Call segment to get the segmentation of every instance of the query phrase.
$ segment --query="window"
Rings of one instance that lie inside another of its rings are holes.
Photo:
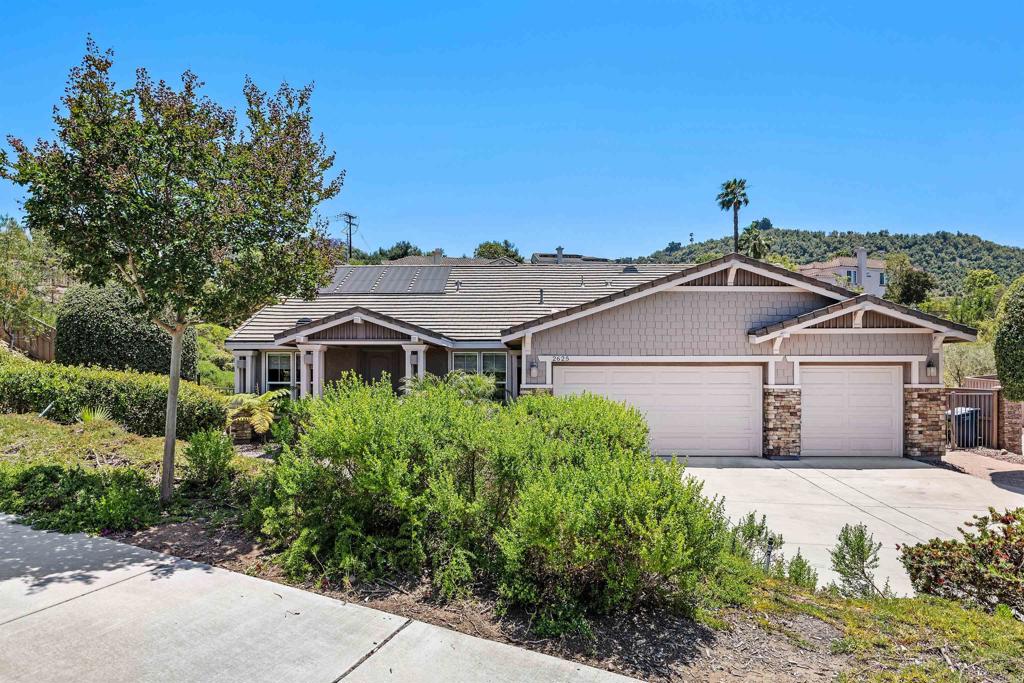
[[[464,372],[470,374],[487,374],[495,379],[495,398],[502,399],[506,391],[507,381],[507,354],[503,352],[454,352],[452,356],[452,370]]]
[[[850,284],[855,286],[859,284],[858,281],[858,270],[847,270],[846,275],[847,279]]]
[[[271,391],[283,388],[291,388],[293,376],[292,361],[292,354],[284,353],[266,354],[267,369],[266,371],[267,381],[267,391]]]
[[[478,360],[479,354],[475,353],[453,353],[453,363],[452,367],[453,371],[460,371],[471,374],[475,374],[479,371],[478,364]]]
[[[497,396],[504,396],[506,385],[507,367],[506,354],[498,352],[496,353],[482,353],[482,373],[493,377],[495,381],[496,393]]]
[[[882,286],[886,286],[888,281],[887,274],[883,272],[879,274],[879,285]]]

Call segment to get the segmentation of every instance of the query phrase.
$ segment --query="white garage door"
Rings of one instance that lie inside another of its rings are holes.
[[[651,447],[655,454],[760,456],[761,452],[762,428],[762,369],[758,366],[706,367],[686,366],[571,366],[555,365],[553,375],[555,396],[590,392],[635,406],[644,414],[649,424]]]
[[[902,406],[903,369],[898,366],[873,367],[834,366],[800,367],[800,378],[802,398],[801,456],[840,456],[853,455],[876,456],[901,456],[903,427]]]

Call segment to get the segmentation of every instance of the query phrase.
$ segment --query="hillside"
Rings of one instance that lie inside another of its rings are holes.
[[[839,254],[852,255],[854,247],[865,246],[872,257],[884,258],[888,253],[904,251],[915,265],[933,274],[946,294],[955,292],[963,276],[970,270],[986,268],[994,271],[1008,282],[1024,273],[1024,249],[997,244],[974,235],[941,231],[927,234],[894,234],[887,231],[873,232],[834,231],[830,232],[775,228],[767,232],[771,236],[774,252],[791,257],[800,264],[823,260]],[[689,244],[685,244],[674,250],[663,249],[635,260],[639,262],[693,262],[702,255],[711,252],[725,253],[732,250],[732,236]]]

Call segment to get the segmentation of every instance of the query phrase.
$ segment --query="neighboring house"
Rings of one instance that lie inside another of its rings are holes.
[[[554,264],[558,265],[565,264],[604,263],[608,263],[612,261],[607,258],[579,255],[581,254],[566,254],[563,247],[559,246],[554,253],[544,253],[536,252],[532,254],[530,261],[534,264]]]
[[[654,451],[661,454],[761,456],[830,455],[934,455],[944,452],[946,396],[942,383],[943,344],[976,339],[973,329],[740,255],[732,254],[695,266],[672,264],[610,264],[490,266],[344,266],[314,301],[291,299],[263,309],[238,328],[226,342],[236,357],[236,390],[257,392],[286,386],[299,396],[319,395],[325,385],[351,369],[370,380],[388,373],[397,391],[402,377],[459,370],[491,374],[509,398],[530,392],[565,394],[592,392],[634,405],[647,416]]]
[[[857,248],[853,257],[838,257],[822,262],[817,262],[799,266],[799,272],[824,282],[844,284],[868,294],[883,297],[887,286],[887,276],[885,270],[885,261],[880,259],[871,259],[867,257],[867,249]]]
[[[458,265],[484,265],[515,266],[519,263],[510,257],[502,257],[495,259],[468,257],[455,257],[445,256],[439,249],[429,254],[417,255],[411,255],[383,262],[387,265],[443,265],[447,266]]]

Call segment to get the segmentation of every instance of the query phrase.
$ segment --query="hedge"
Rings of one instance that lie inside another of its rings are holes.
[[[994,345],[994,352],[998,376],[1006,398],[1012,401],[1024,401],[1024,276],[1020,276],[1012,283],[1000,302],[996,320],[997,328]]]
[[[40,413],[50,405],[45,417],[67,424],[76,421],[82,408],[105,407],[110,413],[112,418],[131,432],[145,436],[163,435],[169,378],[164,376],[128,371],[34,362],[6,353],[0,355],[0,412]],[[226,422],[226,398],[215,390],[182,381],[179,396],[177,430],[179,437],[184,438],[204,429],[223,429]]]
[[[57,362],[66,365],[95,365],[115,369],[128,369],[159,374],[167,374],[170,361],[170,336],[133,310],[131,297],[120,287],[113,285],[101,288],[79,285],[69,289],[62,299],[57,311],[55,350]],[[198,377],[197,338],[195,329],[191,328],[185,334],[182,356],[181,377],[193,380]]]

